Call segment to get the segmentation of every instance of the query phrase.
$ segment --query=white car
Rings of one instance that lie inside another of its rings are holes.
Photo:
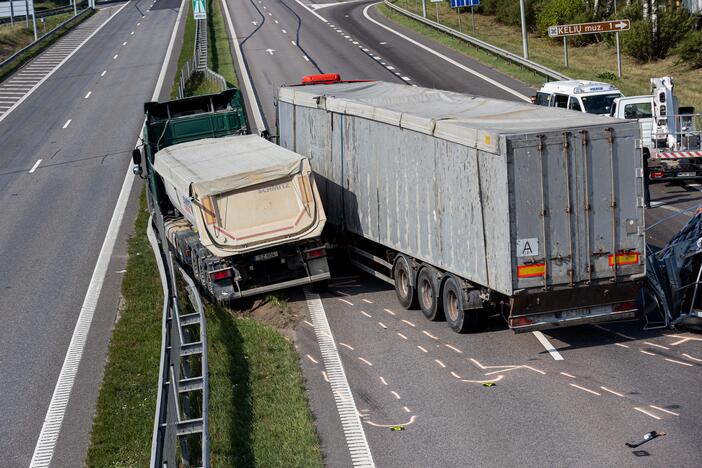
[[[614,86],[607,83],[582,80],[565,80],[546,83],[531,100],[535,104],[550,107],[566,108],[577,111],[601,115],[610,115],[613,101],[624,95]]]

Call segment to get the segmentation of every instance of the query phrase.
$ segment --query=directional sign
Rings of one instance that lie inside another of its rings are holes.
[[[451,8],[469,7],[474,6],[479,6],[481,1],[477,0],[451,0]]]
[[[26,4],[24,0],[15,0],[11,2],[9,1],[3,1],[0,5],[0,18],[9,18],[13,14],[15,17],[28,15],[29,16],[34,15],[34,9],[33,0],[29,0]]]
[[[560,37],[580,35],[600,33],[615,32],[625,31],[630,29],[630,21],[627,19],[623,20],[615,20],[599,22],[549,26],[548,31],[550,37]]]
[[[206,11],[205,0],[192,0],[193,14],[195,20],[206,19]]]

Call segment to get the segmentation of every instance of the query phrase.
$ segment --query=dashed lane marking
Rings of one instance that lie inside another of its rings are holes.
[[[399,394],[395,391],[391,391],[390,393],[398,400],[402,399],[401,398]]]
[[[318,364],[318,361],[315,359],[309,354],[307,354],[306,357],[315,364]]]
[[[107,70],[104,70],[101,74],[101,75],[99,76],[104,77],[107,72]]]
[[[464,353],[459,349],[449,344],[445,344],[446,347],[450,349],[459,354],[460,354]]]
[[[624,397],[624,395],[608,388],[603,386],[600,386],[601,389],[605,391],[620,397]]]
[[[649,407],[675,416],[679,416],[679,413],[674,412],[663,408],[652,405],[649,405]]]
[[[342,346],[343,346],[353,351],[354,350],[356,350],[353,347],[345,343],[339,342],[339,345]]]
[[[406,336],[401,333],[397,332],[396,334],[403,339],[406,340],[408,339],[407,336]]]
[[[380,326],[384,329],[387,329],[387,326],[381,322],[378,322],[379,326]]]
[[[460,381],[467,383],[476,383],[481,384],[488,383],[492,383],[500,381],[505,376],[501,375],[499,375],[493,379],[485,380],[471,380],[463,379]]]
[[[523,365],[520,367],[526,368],[535,372],[539,373],[543,375],[546,375],[546,372],[536,368],[527,365]]]
[[[417,348],[421,350],[422,352],[427,353],[428,353],[428,350],[420,345],[417,345]]]
[[[368,304],[373,304],[373,302],[367,299],[363,298],[364,299],[360,299],[364,302]]]
[[[373,364],[371,362],[367,360],[362,357],[358,357],[359,361],[360,360],[369,366],[371,366],[372,368]]]
[[[665,358],[666,361],[680,365],[686,366],[689,367],[694,367],[694,364],[688,363],[681,361],[676,360],[668,358]]]
[[[388,384],[385,379],[381,376],[379,378],[382,384],[386,386],[388,385]]]
[[[657,347],[662,349],[669,350],[670,348],[665,346],[647,341],[645,341],[642,343],[652,346]]]
[[[373,318],[372,317],[371,315],[364,311],[360,311],[360,313],[369,318]]]
[[[634,407],[634,409],[644,414],[657,420],[660,420],[661,418],[643,409],[638,407]]]
[[[446,368],[446,365],[441,361],[437,359],[433,360],[440,366],[443,368]]]
[[[540,331],[534,331],[533,334],[543,346],[547,350],[554,360],[563,360],[563,357],[549,341],[544,334]]]
[[[627,348],[628,350],[629,346],[621,343],[614,343],[614,345],[625,348]]]
[[[65,123],[62,128],[65,129],[69,126],[72,120],[70,119],[68,119]]]
[[[90,96],[92,92],[90,90],[84,97],[84,99],[88,99]]]
[[[404,406],[403,409],[405,412],[409,413],[412,411],[406,406]]]
[[[416,328],[416,325],[410,321],[406,320],[407,319],[402,319],[402,322],[414,328]]]
[[[435,340],[439,340],[437,339],[439,338],[433,335],[427,331],[426,330],[422,330],[422,333],[431,338]]]
[[[698,362],[702,362],[702,359],[697,358],[690,355],[686,353],[684,353],[681,355],[685,357],[688,359]]]
[[[385,308],[384,311],[393,316],[397,315],[396,314],[396,313],[389,309]]]
[[[38,159],[36,162],[29,171],[29,173],[34,173],[35,171],[41,163],[42,161],[42,159]]]
[[[338,300],[347,304],[351,306],[353,306],[355,305],[351,302],[345,299],[341,298],[337,298]]]
[[[590,389],[571,383],[569,383],[569,385],[575,388],[577,388],[583,391],[588,392],[597,396],[601,396],[601,394],[600,393]]]
[[[576,377],[572,375],[565,372],[560,372],[560,374],[565,376],[571,378],[575,379]]]
[[[452,370],[451,375],[458,379],[459,379],[463,378],[458,374]]]
[[[639,350],[641,353],[653,356],[656,356],[656,354],[645,350]]]

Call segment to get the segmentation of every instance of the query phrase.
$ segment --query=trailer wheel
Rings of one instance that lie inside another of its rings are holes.
[[[476,331],[480,329],[482,324],[482,307],[470,307],[481,304],[478,291],[469,291],[469,304],[464,304],[463,294],[463,290],[458,280],[453,277],[449,277],[445,282],[443,288],[443,304],[444,312],[448,324],[452,330],[458,333],[463,333],[467,331]]]
[[[417,277],[417,286],[418,304],[424,316],[431,321],[438,321],[444,319],[443,304],[440,294],[440,285],[436,271],[433,267],[426,266],[421,269]]]
[[[404,256],[400,255],[396,260],[393,269],[393,276],[395,285],[395,289],[398,300],[404,309],[417,309],[417,294],[415,285],[412,282],[413,274],[408,259]]]

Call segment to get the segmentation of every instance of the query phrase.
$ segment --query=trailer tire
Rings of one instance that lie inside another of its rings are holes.
[[[310,289],[313,293],[317,293],[318,294],[326,292],[328,290],[329,282],[328,280],[322,280],[324,281],[319,281],[315,282],[310,285]]]
[[[419,307],[426,318],[431,321],[439,321],[444,319],[443,304],[438,275],[435,269],[429,266],[425,266],[418,272],[416,284]]]
[[[397,258],[393,267],[393,277],[395,285],[395,289],[398,300],[402,306],[404,308],[408,310],[417,308],[417,293],[415,284],[413,282],[414,275],[408,259],[403,255],[397,256]]]
[[[442,295],[444,312],[448,324],[451,329],[457,333],[464,333],[470,331],[478,331],[482,326],[482,313],[483,309],[480,307],[475,308],[470,306],[481,303],[478,291],[474,290],[469,291],[468,304],[465,303],[463,289],[460,282],[455,277],[451,276],[444,282]]]

